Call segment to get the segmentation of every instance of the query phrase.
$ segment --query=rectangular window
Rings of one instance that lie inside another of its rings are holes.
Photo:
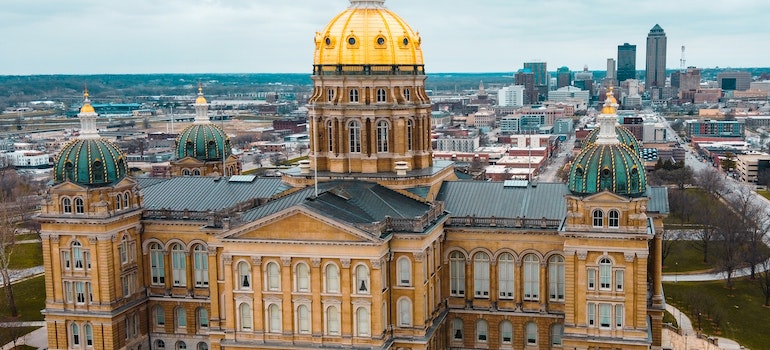
[[[601,265],[599,269],[600,289],[601,290],[610,290],[611,286],[611,266],[607,265]]]
[[[587,319],[588,325],[589,327],[594,326],[595,326],[595,304],[593,303],[588,303],[587,306]]]
[[[599,317],[600,327],[603,328],[608,328],[610,327],[611,317],[611,305],[606,303],[600,303],[599,306]]]
[[[589,290],[595,290],[596,269],[588,269],[587,274],[587,285]]]
[[[84,304],[86,300],[85,289],[85,283],[83,282],[75,282],[75,289],[76,303],[80,304]]]
[[[84,254],[83,255],[86,269],[89,270],[91,269],[91,265],[90,252],[86,251],[82,253]]]
[[[615,273],[615,278],[616,290],[619,291],[623,291],[624,275],[624,270],[616,270]]]
[[[70,251],[62,251],[61,254],[62,260],[62,264],[63,268],[67,270],[71,269]]]
[[[623,304],[618,304],[616,305],[615,306],[615,327],[620,330],[623,326]]]
[[[151,284],[156,285],[164,285],[165,283],[164,259],[163,252],[159,250],[151,250],[150,254],[151,264]]]
[[[68,281],[64,281],[64,291],[65,301],[69,303],[73,303],[73,297],[72,282]]]

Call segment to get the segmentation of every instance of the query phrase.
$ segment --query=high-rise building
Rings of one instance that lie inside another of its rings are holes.
[[[566,86],[570,86],[572,82],[572,73],[568,67],[564,66],[561,67],[557,69],[557,88],[565,87]]]
[[[732,91],[735,90],[741,91],[749,89],[751,81],[751,73],[744,71],[725,71],[717,74],[718,87],[724,90]]]
[[[518,85],[513,85],[511,86],[506,86],[498,90],[498,106],[505,107],[519,107],[524,105],[524,86]]]
[[[425,90],[425,75],[420,36],[380,0],[353,0],[316,35],[308,120],[311,143],[309,159],[281,172],[281,178],[238,174],[239,157],[217,149],[231,143],[226,133],[203,120],[207,105],[201,92],[194,106],[200,118],[177,143],[175,166],[182,170],[168,178],[131,177],[124,152],[98,135],[95,112],[87,95],[80,112],[81,134],[56,155],[52,182],[39,214],[45,277],[45,314],[49,349],[363,349],[604,349],[645,350],[662,348],[662,327],[665,302],[662,288],[663,220],[669,213],[666,187],[648,186],[637,140],[618,124],[617,100],[609,93],[598,118],[599,128],[572,162],[567,183],[457,181],[452,161],[432,160],[431,102]],[[534,114],[525,122],[542,125],[543,117]]]
[[[588,66],[584,66],[583,71],[575,73],[574,78],[574,86],[575,86],[583,90],[589,91],[589,94],[592,98],[594,95],[594,84],[593,73],[588,70]]]
[[[616,64],[615,59],[611,58],[607,58],[607,67],[606,72],[605,79],[610,79],[614,81],[616,78]]]
[[[546,62],[524,62],[524,69],[529,69],[533,73],[534,79],[534,86],[538,93],[538,98],[546,98],[549,89],[550,79],[550,75],[548,74]],[[536,100],[530,103],[536,103],[539,101]]]
[[[514,77],[514,81],[515,85],[519,85],[524,86],[524,104],[536,104],[539,99],[539,92],[535,85],[535,81],[534,74],[530,69],[524,68],[526,69],[521,69],[516,73]]]
[[[636,45],[631,45],[627,42],[622,45],[618,45],[617,62],[617,80],[620,82],[630,79],[636,79]]]
[[[645,86],[646,90],[650,90],[654,88],[662,89],[665,85],[666,77],[666,56],[667,38],[663,29],[657,23],[650,31],[647,37],[646,54],[646,63]]]

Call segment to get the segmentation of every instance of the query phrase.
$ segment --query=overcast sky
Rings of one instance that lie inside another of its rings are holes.
[[[349,0],[3,0],[0,15],[0,75],[35,74],[236,73],[310,73],[312,69],[314,32],[322,30],[330,19],[349,5]],[[770,1],[766,0],[633,0],[387,0],[385,5],[403,18],[421,35],[427,72],[512,72],[522,67],[523,61],[547,61],[549,71],[564,65],[579,71],[585,64],[592,70],[605,70],[607,58],[616,58],[618,45],[627,42],[637,45],[637,69],[645,69],[645,36],[657,22],[668,36],[667,67],[679,68],[682,44],[686,46],[686,64],[699,67],[770,67]]]

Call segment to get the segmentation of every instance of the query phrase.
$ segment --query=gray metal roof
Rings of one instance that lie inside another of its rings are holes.
[[[664,187],[648,187],[646,193],[649,199],[648,204],[648,212],[652,212],[664,214],[669,214],[668,188]]]
[[[314,189],[310,187],[272,201],[248,211],[243,215],[242,220],[248,222],[273,214],[296,205],[300,205],[325,216],[335,218],[341,221],[356,224],[368,224],[382,221],[385,217],[410,219],[421,216],[430,210],[430,206],[421,202],[417,201],[375,183],[360,181],[332,181],[319,184],[319,195],[314,198]]]
[[[447,210],[452,217],[476,216],[481,217],[516,218],[532,218],[563,219],[566,214],[566,201],[564,196],[570,193],[564,183],[539,183],[535,186],[519,187],[504,187],[504,182],[454,181],[448,181],[443,183],[436,200],[444,201]]]
[[[251,182],[230,182],[227,178],[219,177],[195,177],[183,176],[173,178],[142,188],[144,199],[145,208],[149,210],[165,209],[175,211],[202,211],[219,210],[230,207],[238,203],[259,198],[269,198],[289,188],[287,185],[283,184],[280,178],[258,178]]]

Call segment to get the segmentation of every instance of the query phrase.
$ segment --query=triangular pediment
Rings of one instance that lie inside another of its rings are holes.
[[[584,197],[583,202],[623,202],[625,203],[630,201],[630,199],[626,197],[618,195],[607,190]]]
[[[138,182],[137,181],[129,177],[125,177],[121,180],[116,184],[115,183],[115,187],[132,186],[136,184]]]
[[[222,239],[292,241],[299,240],[306,242],[357,242],[361,243],[370,242],[378,242],[379,238],[375,237],[364,231],[333,219],[325,217],[305,208],[295,207],[279,212],[238,228],[236,232],[227,232]]]
[[[87,188],[76,183],[69,181],[65,181],[61,183],[53,186],[51,189],[55,191],[69,192],[70,191],[83,191],[87,189]]]
[[[173,164],[180,166],[184,166],[186,165],[191,166],[195,166],[204,164],[205,163],[193,157],[188,156],[186,157],[173,162]]]

